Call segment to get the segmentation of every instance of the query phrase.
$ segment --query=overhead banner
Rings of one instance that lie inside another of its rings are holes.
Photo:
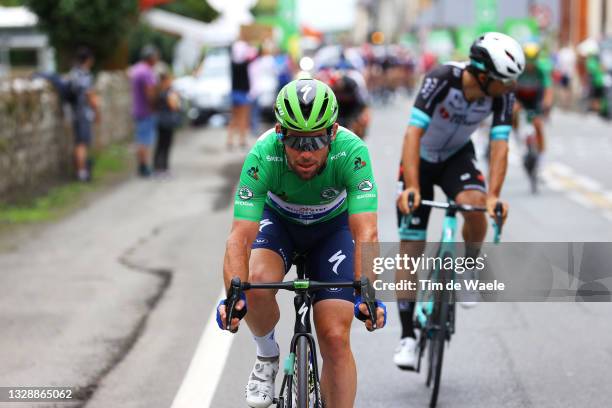
[[[537,21],[533,18],[514,18],[512,19],[507,19],[504,24],[504,32],[521,43],[539,40],[539,30]]]
[[[476,30],[478,35],[484,32],[493,31],[497,31],[497,21],[498,15],[497,0],[475,0],[476,10]]]
[[[427,40],[427,44],[426,49],[433,53],[438,57],[440,61],[447,61],[451,59],[455,47],[452,34],[449,30],[444,30],[432,30],[428,35]]]
[[[468,57],[471,44],[472,44],[476,37],[476,30],[472,27],[465,26],[457,28],[455,33],[456,41],[456,51],[458,59],[464,59]]]

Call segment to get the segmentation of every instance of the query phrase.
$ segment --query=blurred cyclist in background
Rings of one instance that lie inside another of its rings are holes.
[[[370,112],[368,106],[368,94],[364,78],[359,71],[351,68],[347,65],[342,65],[340,69],[330,68],[324,68],[317,74],[317,78],[330,86],[336,96],[339,105],[338,122],[341,126],[344,126],[362,138],[366,136],[367,128],[370,121]]]
[[[552,78],[549,64],[541,57],[541,47],[536,43],[528,43],[523,46],[523,50],[525,55],[525,69],[522,75],[518,79],[517,87],[515,91],[516,95],[516,100],[513,125],[515,129],[518,127],[518,113],[521,109],[525,109],[533,119],[533,124],[536,134],[536,146],[539,153],[543,152],[545,148],[545,140],[543,127],[543,117],[548,115],[553,103],[553,97]]]

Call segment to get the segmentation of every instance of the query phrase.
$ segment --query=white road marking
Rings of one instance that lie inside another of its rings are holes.
[[[558,162],[552,162],[542,170],[542,179],[550,190],[564,192],[568,198],[586,208],[602,210],[601,214],[607,219],[612,221],[612,192],[605,190],[603,184],[598,181],[586,176],[576,173],[573,169],[566,165]]]
[[[584,176],[580,175],[576,175],[575,177],[574,175],[574,180],[578,183],[585,189],[589,191],[596,192],[600,192],[604,190],[603,185],[599,182],[589,177]]]
[[[589,209],[593,209],[595,208],[595,204],[582,194],[578,192],[572,192],[574,191],[567,193],[567,197],[573,201],[574,201]]]
[[[221,331],[216,322],[216,310],[213,309],[202,335],[193,358],[179,390],[170,408],[209,408],[230,351],[234,336],[227,331]],[[225,289],[221,290],[218,299],[225,298]]]
[[[552,162],[554,163],[550,163],[548,167],[553,171],[561,175],[568,176],[574,174],[574,170],[570,167],[566,165],[559,162]]]

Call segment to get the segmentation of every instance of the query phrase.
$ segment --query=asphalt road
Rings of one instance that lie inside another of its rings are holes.
[[[244,152],[224,150],[224,131],[217,129],[199,129],[181,133],[173,157],[173,176],[167,180],[129,180],[64,220],[4,246],[0,255],[0,386],[79,386],[79,401],[38,406],[233,408],[245,406],[242,393],[254,358],[254,345],[245,327],[234,337],[210,329],[209,317],[220,296],[222,254],[231,223],[230,200]],[[458,314],[457,333],[447,351],[439,407],[562,407],[607,406],[612,397],[612,303],[488,303]],[[612,127],[595,117],[555,111],[548,126],[549,150],[545,160],[541,195],[531,196],[515,145],[502,197],[510,203],[511,213],[502,239],[517,242],[612,241],[612,182],[609,162],[612,157]],[[428,395],[423,376],[397,370],[390,360],[400,332],[395,305],[389,304],[389,327],[372,335],[355,322],[351,337],[359,371],[357,407],[421,407],[427,405]],[[398,158],[411,104],[404,98],[386,107],[375,109],[368,139],[380,192],[379,229],[381,241],[396,241],[394,201]],[[280,303],[288,309],[276,330],[282,350],[286,351],[293,322],[291,298],[280,294]],[[429,237],[434,240],[440,228],[441,214],[435,214],[430,224]],[[29,405],[0,403],[0,407]]]

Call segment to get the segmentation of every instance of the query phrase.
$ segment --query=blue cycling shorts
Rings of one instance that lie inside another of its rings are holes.
[[[252,245],[253,249],[264,248],[274,251],[283,259],[286,273],[291,269],[294,253],[307,253],[306,274],[309,279],[323,282],[346,281],[354,281],[354,242],[349,228],[347,211],[330,220],[312,225],[300,225],[284,219],[269,206],[265,206],[257,237]],[[313,296],[313,304],[323,299],[342,299],[354,303],[354,290],[350,288],[333,288],[316,291]]]

